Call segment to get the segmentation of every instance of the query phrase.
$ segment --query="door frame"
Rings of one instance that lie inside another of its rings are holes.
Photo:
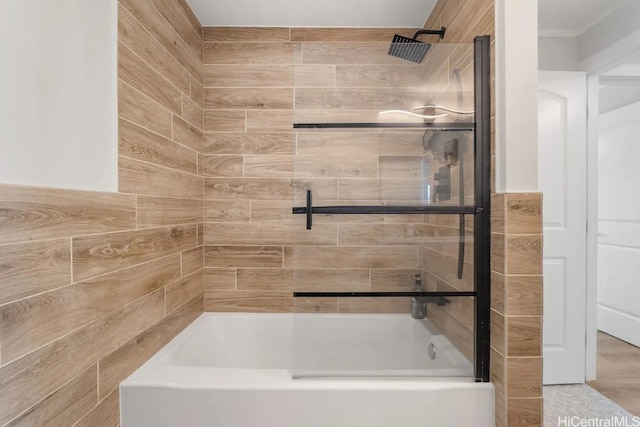
[[[597,270],[598,200],[598,136],[599,96],[599,74],[587,74],[587,198],[587,220],[586,241],[587,258],[586,309],[585,366],[585,381],[591,381],[596,379],[597,365],[597,291],[598,287]]]

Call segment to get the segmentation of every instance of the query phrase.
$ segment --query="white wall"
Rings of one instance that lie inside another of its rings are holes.
[[[495,122],[496,144],[496,192],[538,192],[538,152],[537,129],[538,91],[538,0],[495,0],[495,22],[496,26],[495,45],[495,72],[496,118]]]
[[[0,113],[0,183],[9,183],[66,188],[117,191],[117,0],[1,0],[0,5]]]
[[[598,221],[598,329],[636,345],[640,347],[640,287],[638,283],[640,276],[640,198],[638,194],[640,150],[640,102],[605,114],[600,115],[598,183],[599,210]]]
[[[577,37],[540,36],[538,39],[538,66],[539,70],[552,71],[578,71],[578,47]]]

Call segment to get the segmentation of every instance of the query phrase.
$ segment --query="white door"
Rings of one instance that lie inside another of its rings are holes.
[[[587,173],[587,85],[585,73],[571,72],[539,72],[539,187],[543,193],[543,263],[544,285],[543,352],[543,384],[583,383],[585,379],[586,265]]]
[[[640,287],[638,283],[640,276],[640,196],[638,196],[638,184],[640,180],[640,169],[637,162],[640,157],[640,102],[604,114],[599,117],[598,154],[599,163],[598,238],[598,298],[597,321],[598,329],[640,347]]]

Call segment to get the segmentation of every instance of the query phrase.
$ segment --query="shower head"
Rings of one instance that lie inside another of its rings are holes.
[[[426,55],[431,45],[417,40],[417,37],[422,34],[434,34],[439,35],[441,39],[443,38],[446,30],[445,26],[438,30],[421,30],[415,33],[414,38],[410,38],[395,34],[393,38],[392,43],[387,54],[416,63],[421,63]]]

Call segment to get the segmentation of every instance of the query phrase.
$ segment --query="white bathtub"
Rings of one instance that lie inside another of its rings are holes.
[[[204,313],[120,385],[122,427],[346,427],[457,426],[492,427],[494,423],[494,389],[490,383],[475,383],[471,377],[471,366],[443,336],[431,334],[428,321],[417,321],[406,315],[348,314],[252,314]],[[436,356],[432,361],[429,355],[429,344],[434,344]]]

